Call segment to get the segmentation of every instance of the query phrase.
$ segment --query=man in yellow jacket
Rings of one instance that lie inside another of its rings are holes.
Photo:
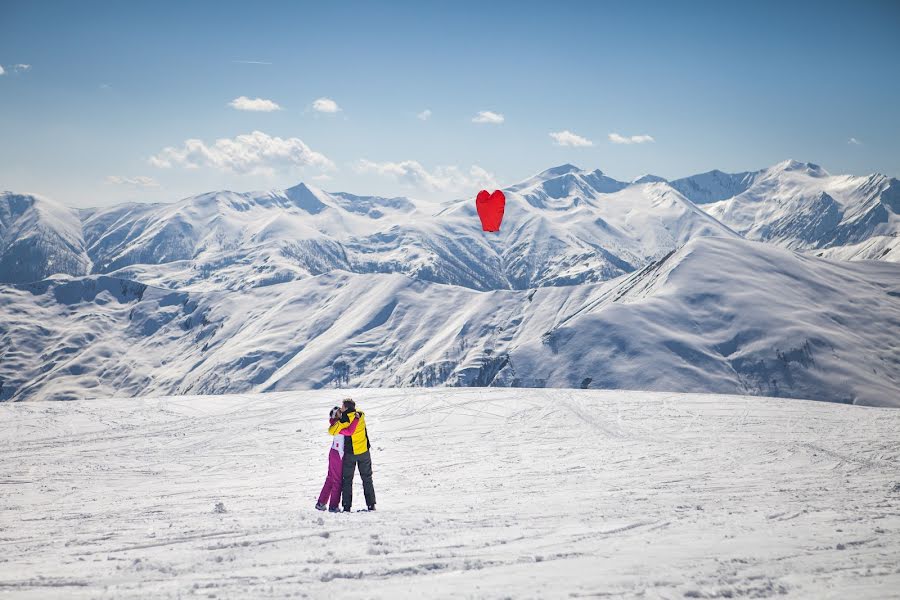
[[[329,428],[329,435],[344,435],[344,451],[342,467],[342,504],[345,512],[351,512],[353,479],[357,465],[361,476],[366,504],[369,511],[374,511],[376,502],[374,487],[372,479],[372,463],[370,453],[370,446],[367,433],[364,413],[357,411],[353,400],[348,398],[343,401],[342,408],[342,417]]]

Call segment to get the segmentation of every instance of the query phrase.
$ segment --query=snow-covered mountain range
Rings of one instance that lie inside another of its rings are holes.
[[[128,204],[105,209],[68,210],[43,198],[17,196],[33,213],[66,216],[51,222],[30,219],[51,232],[58,222],[66,227],[58,236],[66,240],[65,251],[84,260],[71,260],[55,272],[79,275],[86,273],[108,274],[174,289],[237,289],[290,281],[339,269],[360,273],[403,273],[414,278],[482,290],[513,289],[603,281],[641,268],[698,235],[737,236],[666,184],[627,185],[604,176],[600,171],[588,172],[567,165],[546,171],[507,190],[507,213],[500,235],[486,236],[481,232],[471,198],[439,206],[419,204],[405,198],[362,197],[328,192],[302,184],[288,190],[251,193],[218,192],[200,195],[171,204]],[[4,261],[38,263],[41,257],[27,255],[16,245],[3,248]],[[34,281],[30,269],[4,271],[3,282]],[[20,240],[19,227],[9,231]]]
[[[766,170],[729,175],[716,171],[670,182],[648,174],[629,184],[567,164],[506,188],[507,208],[500,234],[481,233],[472,199],[431,206],[406,198],[361,197],[299,185],[288,190],[250,193],[213,192],[169,204],[130,204],[101,209],[68,209],[44,198],[7,193],[0,197],[0,361],[0,400],[262,391],[339,386],[553,386],[737,393],[808,398],[879,405],[900,405],[900,279],[898,181],[881,176],[831,176],[815,165],[787,161]]]
[[[712,215],[748,239],[770,242],[794,249],[819,251],[819,255],[845,259],[874,259],[899,261],[898,240],[900,233],[900,181],[878,174],[859,177],[848,175],[833,176],[818,165],[789,160],[764,170],[734,174],[726,174],[716,171],[672,182],[672,186]]]
[[[337,271],[284,284],[233,291],[171,291],[107,276],[61,277],[32,284],[0,287],[6,351],[0,366],[3,400],[48,397],[63,399],[117,395],[255,392],[304,388],[451,385],[610,388],[738,393],[809,398],[880,405],[900,405],[900,265],[878,262],[831,262],[776,247],[732,238],[697,238],[659,262],[623,278],[606,283],[481,292],[469,288],[421,281],[399,274],[359,274]]]
[[[486,236],[480,231],[471,198],[436,206],[401,198],[366,197],[327,192],[304,184],[285,190],[246,193],[212,192],[170,204],[127,204],[101,209],[70,209],[42,197],[5,193],[0,197],[0,283],[35,281],[52,274],[108,274],[173,289],[238,289],[294,280],[339,269],[360,273],[403,273],[414,278],[482,290],[513,289],[604,281],[641,268],[697,236],[740,236],[843,259],[899,260],[897,239],[900,234],[900,182],[882,175],[833,177],[814,164],[788,161],[760,171],[729,174],[714,171],[669,182],[648,174],[629,184],[569,165],[553,168],[505,189],[509,205],[500,235]]]

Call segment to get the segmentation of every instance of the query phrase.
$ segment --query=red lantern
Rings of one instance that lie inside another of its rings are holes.
[[[505,197],[502,191],[496,189],[492,194],[485,190],[481,190],[476,197],[476,206],[478,214],[482,224],[483,231],[490,232],[499,232],[502,219],[504,214],[505,204]]]

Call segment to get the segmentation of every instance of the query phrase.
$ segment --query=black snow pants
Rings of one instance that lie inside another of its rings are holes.
[[[367,507],[374,506],[376,502],[373,482],[372,477],[372,462],[369,450],[361,454],[355,455],[350,452],[346,452],[343,458],[342,471],[342,501],[344,510],[350,510],[352,503],[352,496],[353,480],[357,464],[362,481],[365,499]]]

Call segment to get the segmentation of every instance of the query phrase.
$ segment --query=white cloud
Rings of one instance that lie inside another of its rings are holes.
[[[500,124],[505,121],[504,115],[490,111],[479,111],[477,115],[472,120],[473,123]]]
[[[16,74],[28,71],[33,67],[29,64],[20,64],[9,65],[6,71],[2,65],[0,65],[0,76],[9,73],[16,73]]]
[[[424,121],[429,120],[432,115],[432,111],[429,109],[425,109],[425,110],[419,113],[418,112],[417,118]]]
[[[311,150],[301,139],[294,137],[285,139],[271,136],[258,130],[251,133],[239,135],[232,139],[222,138],[209,145],[198,139],[187,139],[180,148],[168,147],[149,159],[150,164],[160,168],[182,167],[189,169],[208,167],[240,174],[271,174],[278,168],[293,168],[309,166],[325,170],[335,169],[334,163],[322,154]]]
[[[568,130],[557,132],[552,132],[548,135],[554,139],[556,145],[562,146],[583,147],[593,146],[593,142]]]
[[[111,175],[105,178],[107,184],[124,185],[139,188],[152,188],[159,187],[159,183],[154,180],[153,178],[144,176],[126,177]]]
[[[241,96],[229,102],[229,106],[235,109],[244,111],[265,112],[269,112],[281,110],[281,107],[275,102],[271,100],[260,98],[251,99],[245,96]]]
[[[372,173],[393,179],[409,186],[430,191],[446,191],[468,190],[474,188],[496,187],[496,181],[493,175],[481,167],[473,164],[467,172],[456,166],[439,166],[430,172],[417,161],[409,160],[398,162],[375,162],[365,159],[361,159],[356,166],[357,173]]]
[[[336,113],[342,110],[335,101],[326,97],[322,97],[314,101],[312,107],[316,112],[331,113]]]
[[[855,138],[856,137],[852,137],[848,139],[848,144],[853,145],[862,145],[862,142]]]
[[[655,142],[654,138],[649,135],[643,135],[623,136],[617,133],[610,133],[608,136],[610,142],[617,144],[639,144]]]
[[[231,62],[238,64],[262,65],[272,65],[272,62],[265,61],[247,60],[234,60]]]

